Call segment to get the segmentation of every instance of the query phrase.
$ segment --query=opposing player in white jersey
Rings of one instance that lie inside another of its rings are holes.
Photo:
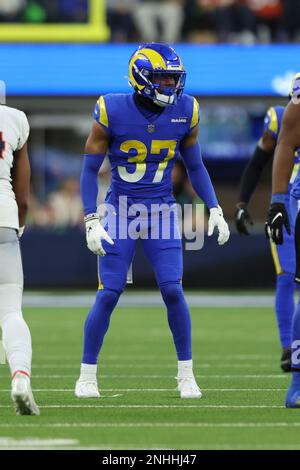
[[[28,207],[30,180],[30,167],[27,150],[27,141],[29,133],[29,125],[24,112],[2,105],[0,109],[0,267],[0,325],[2,329],[3,343],[12,376],[11,397],[15,405],[17,414],[24,415],[39,415],[39,410],[32,395],[30,380],[32,351],[30,331],[23,318],[22,311],[23,274],[19,243],[19,239],[23,234]]]

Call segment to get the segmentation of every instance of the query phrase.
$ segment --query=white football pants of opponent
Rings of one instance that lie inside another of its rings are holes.
[[[23,318],[22,311],[23,273],[19,242],[17,232],[13,229],[0,227],[0,325],[2,329],[3,344],[12,375],[17,371],[23,371],[30,376],[31,372],[32,347],[31,342],[31,336],[27,325]]]

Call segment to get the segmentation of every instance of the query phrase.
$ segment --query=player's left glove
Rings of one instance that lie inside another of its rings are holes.
[[[285,226],[288,234],[291,235],[291,229],[287,212],[284,203],[275,202],[270,205],[268,212],[267,219],[265,225],[265,231],[266,237],[274,241],[278,245],[283,245],[283,227]]]
[[[221,245],[225,244],[228,240],[230,236],[230,232],[227,224],[223,216],[223,214],[222,210],[220,206],[213,208],[210,209],[210,215],[208,223],[208,236],[211,236],[213,233],[215,228],[217,228],[219,234],[218,239],[218,244]]]

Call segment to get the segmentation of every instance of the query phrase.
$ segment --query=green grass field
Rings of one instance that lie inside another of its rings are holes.
[[[0,366],[0,448],[71,448],[122,449],[300,449],[299,429],[300,425],[300,410],[286,410],[283,405],[290,377],[282,374],[279,368],[280,350],[273,310],[269,308],[192,308],[194,368],[204,396],[199,400],[181,400],[175,388],[176,358],[164,308],[120,308],[115,311],[99,362],[99,383],[102,394],[102,399],[80,400],[75,398],[73,392],[74,384],[79,372],[83,324],[87,309],[77,308],[45,308],[25,309],[25,315],[32,331],[34,352],[33,365],[33,383],[36,399],[41,409],[41,417],[17,417],[11,404],[9,392],[10,381],[7,366]]]

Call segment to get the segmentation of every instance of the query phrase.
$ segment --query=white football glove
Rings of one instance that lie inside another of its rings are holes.
[[[219,234],[218,239],[218,244],[221,245],[225,244],[228,241],[230,234],[228,226],[223,216],[222,208],[219,206],[210,209],[210,215],[208,223],[208,236],[212,236],[215,228],[217,228]]]
[[[99,256],[105,256],[106,253],[102,246],[101,240],[104,240],[113,246],[114,242],[105,230],[100,223],[98,214],[89,214],[84,218],[86,227],[86,239],[88,248],[95,254]]]
[[[21,226],[23,227],[19,227],[18,231],[17,229],[18,238],[20,239],[22,236],[24,232],[25,228],[25,226]]]

